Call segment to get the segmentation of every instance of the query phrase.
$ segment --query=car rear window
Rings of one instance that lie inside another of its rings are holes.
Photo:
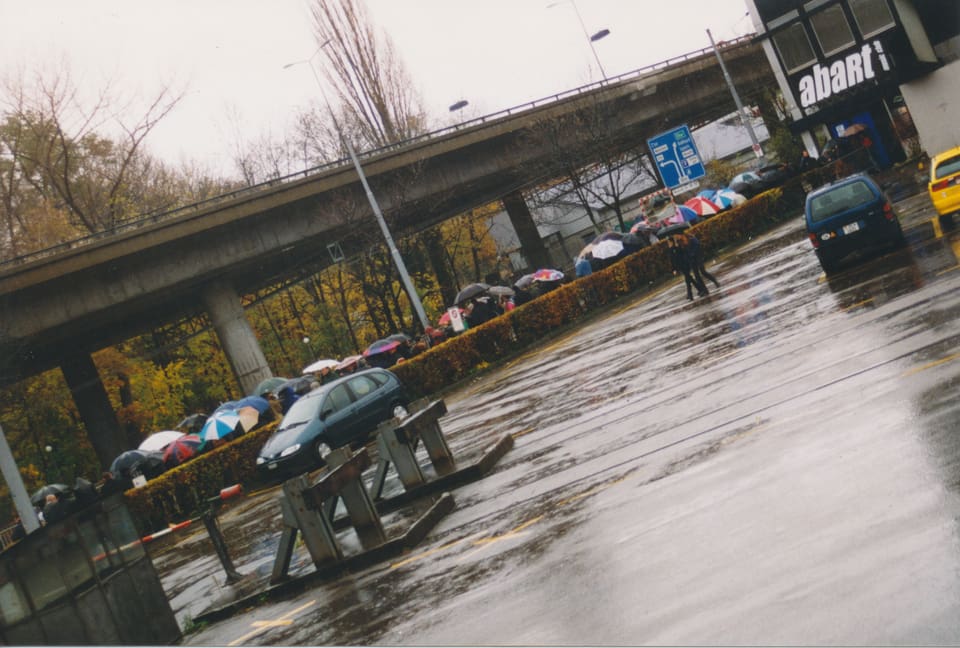
[[[811,221],[816,222],[824,220],[845,211],[872,201],[876,197],[867,183],[862,180],[853,182],[835,187],[812,198],[810,202],[809,212]]]
[[[940,162],[935,169],[934,179],[940,179],[958,172],[960,169],[960,154],[946,159]]]

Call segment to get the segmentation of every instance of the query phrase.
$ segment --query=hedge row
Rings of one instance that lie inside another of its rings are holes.
[[[672,271],[665,243],[660,242],[637,252],[605,269],[574,281],[434,347],[410,360],[392,368],[414,398],[428,396],[448,388],[474,373],[532,346],[549,333],[567,326],[624,296],[645,288],[670,276]],[[169,471],[140,488],[127,491],[125,498],[141,531],[146,532],[196,515],[221,488],[238,482],[248,484],[256,479],[255,461],[259,450],[276,425],[260,428]],[[835,176],[833,167],[823,167],[793,179],[780,188],[766,192],[738,207],[722,213],[691,228],[701,242],[705,255],[710,256],[722,248],[739,244],[800,213],[808,187],[820,185]]]

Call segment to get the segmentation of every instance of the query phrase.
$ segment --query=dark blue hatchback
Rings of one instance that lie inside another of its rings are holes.
[[[846,257],[870,252],[882,248],[893,248],[902,246],[905,242],[900,223],[891,203],[882,190],[872,178],[864,174],[856,174],[811,191],[806,197],[805,216],[807,232],[823,270],[827,273],[835,272]]]
[[[324,466],[324,457],[331,449],[350,444],[363,444],[380,423],[393,417],[396,407],[406,408],[409,403],[407,393],[395,375],[387,370],[375,368],[358,372],[333,381],[302,396],[294,403],[259,453],[257,464],[262,477],[269,479],[292,476]]]

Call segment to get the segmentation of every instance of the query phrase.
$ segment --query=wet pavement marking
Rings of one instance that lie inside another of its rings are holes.
[[[933,227],[935,238],[939,239],[943,237],[943,232],[940,224],[939,217],[934,217],[930,220]]]
[[[842,309],[841,308],[842,312],[847,312],[871,303],[873,302],[873,297],[867,299],[853,304]]]
[[[523,537],[527,535],[526,528],[542,520],[544,516],[540,515],[521,524],[505,533],[480,539],[473,542],[475,549],[463,555],[458,559],[461,561],[471,557],[491,545],[506,540],[514,539],[518,537]]]
[[[584,492],[565,499],[558,502],[557,505],[561,506],[575,502],[592,495],[603,491],[615,485],[623,482],[633,477],[632,475],[620,478],[590,489]]]
[[[229,646],[236,646],[244,643],[249,639],[271,628],[278,627],[285,627],[293,624],[293,619],[289,618],[311,606],[315,605],[318,602],[314,599],[274,620],[269,620],[255,621],[250,624],[255,629],[227,644]]]
[[[960,353],[957,353],[926,364],[906,371],[900,377],[907,377],[928,369],[933,368],[960,358]]]
[[[515,439],[524,436],[532,432],[537,428],[533,427],[529,427],[516,432],[510,435]]]
[[[435,548],[421,552],[411,557],[391,564],[390,567],[392,569],[402,567],[450,548],[462,543],[480,535],[481,534],[474,534],[474,535],[461,538]]]

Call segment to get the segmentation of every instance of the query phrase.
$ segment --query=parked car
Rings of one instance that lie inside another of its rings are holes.
[[[824,271],[829,274],[836,271],[844,258],[852,255],[865,253],[880,247],[900,247],[905,241],[899,220],[890,201],[876,182],[867,174],[855,174],[816,189],[807,194],[805,206],[805,220],[809,238]]]
[[[370,368],[330,382],[300,397],[285,415],[276,430],[263,446],[256,461],[261,477],[270,478],[291,476],[324,466],[324,456],[333,448],[364,443],[380,422],[393,418],[396,407],[406,408],[409,403],[408,395],[397,377],[386,369]]]
[[[941,224],[952,223],[953,214],[960,211],[960,145],[940,153],[930,159],[930,180],[928,184],[928,191],[932,202],[938,214]]]

